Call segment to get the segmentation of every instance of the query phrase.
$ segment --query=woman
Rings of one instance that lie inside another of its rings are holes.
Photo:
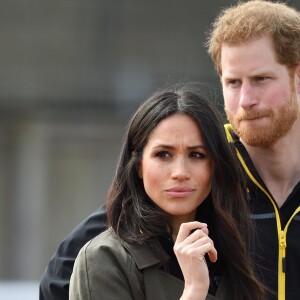
[[[124,138],[116,173],[108,195],[107,210],[109,229],[84,245],[76,259],[70,286],[70,299],[161,299],[263,299],[263,290],[253,273],[247,249],[251,236],[251,226],[248,216],[248,206],[242,189],[238,166],[232,151],[225,138],[222,121],[213,105],[188,86],[181,86],[158,91],[139,107],[129,123]]]

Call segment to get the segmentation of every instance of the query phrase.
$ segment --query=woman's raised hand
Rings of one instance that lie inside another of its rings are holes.
[[[213,241],[209,238],[207,224],[195,221],[194,222],[182,223],[177,236],[174,247],[174,251],[182,271],[184,277],[185,285],[184,291],[181,299],[205,299],[208,292],[209,284],[209,274],[205,258],[205,254],[207,254],[211,262],[216,262],[217,258],[217,253]]]

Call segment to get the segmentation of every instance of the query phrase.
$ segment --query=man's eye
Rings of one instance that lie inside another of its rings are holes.
[[[235,79],[227,79],[229,80],[225,80],[225,85],[228,86],[236,87],[237,86],[240,84],[240,81]]]
[[[264,81],[268,79],[268,77],[264,76],[258,76],[257,78],[256,76],[256,81]]]
[[[237,80],[230,80],[229,83],[229,85],[234,85],[234,86],[239,84],[239,81]]]

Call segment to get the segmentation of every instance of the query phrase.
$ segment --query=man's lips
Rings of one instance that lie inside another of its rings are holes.
[[[268,117],[271,117],[271,112],[267,111],[264,111],[260,112],[251,112],[240,114],[237,119],[240,121],[252,121]]]
[[[190,187],[184,186],[173,187],[165,190],[168,196],[169,195],[171,197],[186,197],[192,194],[195,190],[195,189]]]
[[[251,121],[261,119],[265,117],[266,116],[257,116],[255,117],[246,117],[238,119],[241,121]]]

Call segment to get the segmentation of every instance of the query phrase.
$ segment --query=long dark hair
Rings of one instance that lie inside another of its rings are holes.
[[[218,246],[218,251],[224,258],[231,289],[235,299],[262,299],[262,288],[253,273],[247,246],[251,237],[252,224],[249,217],[249,210],[243,187],[239,165],[231,147],[226,139],[222,120],[219,113],[213,104],[199,93],[194,86],[186,85],[180,85],[157,91],[139,107],[129,122],[125,133],[115,176],[108,194],[108,200],[107,211],[109,224],[121,239],[130,243],[146,243],[172,229],[169,216],[156,205],[146,194],[142,181],[138,175],[138,167],[141,161],[143,150],[153,129],[164,119],[175,114],[185,114],[193,118],[202,134],[207,149],[211,156],[213,163],[212,187],[210,195],[204,202],[210,201],[209,219],[214,224],[209,224],[210,233]]]

